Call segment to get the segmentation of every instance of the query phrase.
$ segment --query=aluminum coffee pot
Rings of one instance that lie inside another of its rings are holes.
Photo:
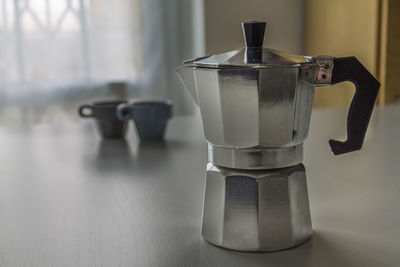
[[[232,249],[252,251],[266,251],[282,249],[297,245],[307,240],[311,234],[311,224],[304,167],[300,164],[303,160],[303,143],[308,134],[309,125],[315,86],[324,86],[349,81],[355,85],[356,91],[349,110],[347,121],[347,140],[343,142],[334,140],[329,141],[333,153],[337,155],[361,149],[371,115],[379,89],[380,84],[355,57],[336,58],[329,56],[300,56],[262,47],[266,22],[253,21],[242,23],[246,48],[225,53],[187,60],[177,71],[185,87],[200,108],[205,137],[209,145],[209,161],[203,219],[202,234],[206,240],[217,245]],[[261,193],[274,190],[272,202],[267,205]],[[283,202],[277,199],[286,199],[287,204],[279,206]],[[293,190],[286,190],[290,183]],[[247,186],[254,189],[243,190]],[[231,188],[232,184],[238,188]]]

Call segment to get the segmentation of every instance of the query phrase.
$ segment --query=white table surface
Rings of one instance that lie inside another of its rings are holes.
[[[362,151],[335,157],[330,151],[327,139],[344,137],[346,110],[315,110],[312,115],[310,133],[305,145],[305,159],[313,226],[312,241],[293,249],[271,253],[244,253],[220,249],[201,240],[200,232],[207,154],[199,117],[177,117],[170,122],[165,143],[139,144],[131,127],[126,140],[112,141],[100,141],[93,122],[85,120],[29,127],[0,127],[0,266],[189,266],[400,266],[400,105],[376,109]]]

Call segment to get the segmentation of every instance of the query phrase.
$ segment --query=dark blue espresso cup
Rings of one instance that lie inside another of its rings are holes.
[[[172,115],[172,102],[167,100],[139,100],[129,104],[120,104],[117,109],[117,116],[120,120],[125,121],[132,119],[135,123],[138,134],[141,140],[145,141],[156,140],[162,140],[164,137],[168,121]]]

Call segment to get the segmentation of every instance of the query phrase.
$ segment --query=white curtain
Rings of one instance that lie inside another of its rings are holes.
[[[0,0],[0,118],[16,119],[27,114],[37,121],[44,118],[47,111],[56,109],[68,113],[80,103],[114,97],[137,97],[168,98],[173,100],[177,111],[186,112],[192,108],[187,96],[179,87],[173,70],[182,58],[198,55],[192,48],[195,42],[192,18],[187,15],[195,12],[193,3],[201,0],[183,1],[167,0]]]

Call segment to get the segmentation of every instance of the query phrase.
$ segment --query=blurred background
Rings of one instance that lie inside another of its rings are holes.
[[[400,1],[390,0],[167,0],[0,0],[0,121],[11,124],[36,123],[62,120],[72,117],[77,118],[76,111],[79,104],[110,98],[152,98],[171,99],[174,103],[174,114],[191,114],[195,108],[188,94],[182,89],[174,70],[185,59],[232,50],[243,46],[240,22],[250,20],[262,20],[268,22],[264,46],[299,54],[314,55],[356,56],[383,85],[378,101],[381,105],[394,103],[400,95],[400,87],[396,86],[396,75],[400,75],[400,67],[396,62],[400,60]],[[336,86],[316,88],[314,108],[348,106],[354,91],[352,85],[344,83]]]

